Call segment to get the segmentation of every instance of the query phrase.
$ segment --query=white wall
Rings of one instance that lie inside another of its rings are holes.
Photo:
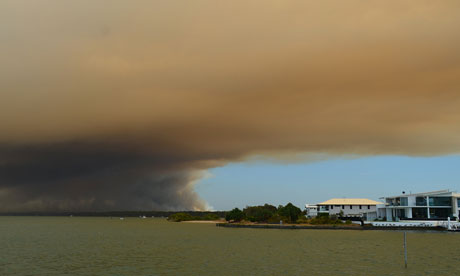
[[[376,212],[376,210],[377,210],[375,205],[370,205],[370,209],[368,209],[368,205],[361,205],[363,209],[359,209],[359,205],[344,205],[344,208],[342,209],[342,205],[336,206],[338,205],[334,205],[332,209],[330,205],[329,206],[329,214],[332,215],[338,215],[342,210],[344,215],[345,216],[356,216],[369,212]]]
[[[407,195],[409,196],[407,196],[408,198],[408,206],[416,206],[416,196]]]

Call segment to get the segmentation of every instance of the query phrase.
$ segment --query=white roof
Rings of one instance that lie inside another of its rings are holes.
[[[394,198],[399,197],[416,196],[420,196],[439,195],[443,195],[454,196],[458,195],[454,192],[449,190],[440,190],[436,191],[425,192],[415,193],[408,193],[395,196],[382,197],[385,198]]]
[[[318,204],[319,205],[374,205],[381,204],[383,203],[379,202],[373,200],[362,198],[335,198],[328,200]]]

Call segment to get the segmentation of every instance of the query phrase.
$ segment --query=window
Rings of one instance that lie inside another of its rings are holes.
[[[412,208],[412,217],[415,219],[426,219],[427,217],[427,208]]]
[[[333,209],[333,205],[331,205],[330,207],[331,211]]]
[[[350,205],[350,209],[352,209],[352,205]]]
[[[429,206],[446,206],[450,207],[452,203],[451,202],[451,197],[429,197]]]
[[[401,197],[400,200],[400,206],[408,206],[408,198],[406,197]]]
[[[370,209],[370,205],[368,205],[368,209]]]
[[[346,208],[345,207],[345,205],[342,205],[342,209]]]
[[[430,208],[430,218],[446,218],[450,216],[451,216],[451,208]]]
[[[426,197],[416,197],[416,206],[427,206],[427,202]]]
[[[362,209],[362,205],[359,205],[359,209]]]

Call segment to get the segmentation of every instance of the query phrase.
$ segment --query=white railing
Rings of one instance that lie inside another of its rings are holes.
[[[447,222],[443,221],[402,221],[396,222],[390,221],[384,222],[378,221],[374,221],[370,223],[372,226],[381,227],[434,227],[441,226],[447,228]]]

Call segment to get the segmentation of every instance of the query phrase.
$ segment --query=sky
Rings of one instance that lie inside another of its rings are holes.
[[[118,210],[204,210],[208,206],[223,208],[231,203],[219,205],[202,187],[215,176],[213,186],[220,190],[230,183],[239,183],[236,171],[231,178],[219,176],[241,164],[241,170],[279,172],[279,176],[299,183],[305,178],[293,169],[304,163],[306,172],[317,166],[336,168],[344,156],[348,156],[344,162],[353,166],[357,160],[386,160],[388,167],[395,162],[384,156],[411,157],[415,164],[424,158],[435,158],[460,154],[460,34],[459,0],[436,1],[420,0],[358,1],[263,0],[218,2],[211,0],[181,1],[144,0],[134,1],[114,0],[48,1],[3,0],[0,6],[0,211],[95,211]],[[274,197],[287,185],[285,181],[267,183],[266,191]],[[303,186],[313,190],[315,181],[338,185],[337,179],[315,177]],[[253,190],[238,196],[235,202],[262,200]],[[378,193],[376,181],[359,187]],[[342,175],[342,183],[352,183],[353,175]],[[263,181],[252,180],[251,189],[260,188]]]
[[[309,163],[280,164],[271,162],[258,161],[239,163],[232,163],[222,167],[211,169],[208,176],[198,182],[196,189],[199,195],[215,210],[229,210],[236,207],[243,208],[249,205],[262,205],[266,203],[276,206],[286,204],[290,202],[302,208],[307,204],[316,204],[332,198],[366,198],[379,201],[381,197],[399,195],[404,191],[408,193],[413,193],[447,189],[454,191],[460,191],[460,155],[437,157],[414,157],[388,156],[353,158],[339,158]]]

